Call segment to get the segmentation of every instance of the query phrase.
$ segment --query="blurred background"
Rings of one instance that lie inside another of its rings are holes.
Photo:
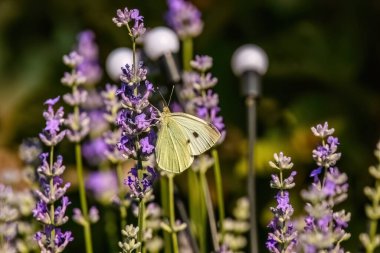
[[[380,31],[380,0],[355,1],[329,0],[308,1],[298,0],[193,0],[194,4],[201,10],[205,24],[203,32],[194,42],[195,54],[207,54],[214,58],[213,74],[219,81],[216,90],[219,94],[222,112],[227,128],[227,139],[220,148],[224,181],[228,215],[236,198],[245,194],[246,162],[247,145],[244,101],[239,92],[239,80],[231,73],[230,60],[235,49],[245,43],[255,43],[265,50],[269,58],[269,70],[262,80],[263,96],[258,106],[258,138],[255,161],[258,172],[258,203],[261,231],[260,239],[264,245],[266,226],[271,214],[268,207],[272,204],[274,192],[269,189],[269,176],[272,171],[267,164],[275,152],[283,151],[293,158],[297,172],[297,186],[292,193],[300,214],[303,205],[298,192],[310,182],[308,175],[315,168],[310,153],[317,143],[310,130],[311,126],[328,121],[330,126],[334,127],[341,143],[342,160],[337,165],[349,175],[350,197],[342,207],[352,211],[352,219],[348,231],[352,233],[351,241],[344,243],[350,251],[359,250],[357,235],[366,229],[364,206],[366,202],[362,188],[373,183],[366,168],[376,163],[373,151],[380,136]],[[62,56],[72,50],[76,42],[76,36],[81,30],[90,29],[96,33],[102,67],[108,54],[116,47],[130,46],[127,30],[116,27],[111,20],[117,8],[139,8],[148,28],[166,24],[163,18],[167,8],[165,0],[132,0],[128,1],[88,0],[73,1],[51,0],[30,1],[26,0],[0,0],[0,169],[3,171],[20,167],[17,153],[18,146],[24,138],[36,136],[44,125],[42,114],[44,100],[69,91],[59,82],[66,69],[62,62]],[[101,85],[111,81],[105,73]],[[66,159],[68,164],[74,159],[68,155]]]

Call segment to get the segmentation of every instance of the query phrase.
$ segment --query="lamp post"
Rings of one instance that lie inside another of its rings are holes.
[[[258,46],[251,44],[247,44],[238,48],[233,54],[231,62],[232,69],[235,75],[241,78],[241,93],[245,98],[245,102],[247,110],[248,144],[248,173],[247,188],[250,206],[250,235],[249,240],[251,244],[251,253],[258,253],[258,236],[256,208],[256,188],[254,164],[254,147],[256,140],[256,105],[258,100],[261,95],[261,76],[266,73],[268,66],[268,58],[265,52]]]
[[[122,73],[121,67],[125,67],[126,64],[132,66],[133,62],[133,52],[130,48],[121,47],[115,49],[108,54],[106,61],[106,69],[107,73],[112,80],[117,82],[120,81],[120,76]],[[139,54],[137,54],[137,58],[139,58]],[[135,61],[138,62],[138,59]]]
[[[181,80],[181,73],[176,55],[178,53],[180,45],[178,38],[174,31],[166,27],[157,27],[145,33],[144,40],[144,52],[150,59],[154,61],[158,61],[161,69],[168,81],[168,84],[173,85],[179,83]]]

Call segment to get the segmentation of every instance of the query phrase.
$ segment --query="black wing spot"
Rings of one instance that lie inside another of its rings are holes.
[[[189,144],[190,143],[190,139],[187,139],[187,143]]]
[[[194,132],[192,133],[195,138],[199,137],[199,134],[196,132]]]

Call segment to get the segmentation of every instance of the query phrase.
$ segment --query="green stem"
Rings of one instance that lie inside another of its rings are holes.
[[[174,184],[173,180],[174,176],[173,174],[169,174],[168,176],[168,180],[169,200],[169,217],[170,225],[172,230],[171,234],[172,240],[172,248],[174,253],[178,253],[178,245],[177,232],[175,231],[174,230],[176,226],[175,221],[175,217],[174,198]]]
[[[120,213],[121,225],[121,229],[124,229],[126,225],[127,210],[126,207],[123,202],[125,195],[123,180],[123,172],[122,165],[119,161],[119,163],[117,163],[116,168],[118,179],[119,198],[120,200]]]
[[[198,212],[197,226],[199,233],[198,232],[199,240],[199,244],[200,252],[202,253],[206,253],[207,251],[207,242],[206,233],[207,229],[206,220],[207,212],[206,201],[207,201],[205,197],[204,198],[204,193],[202,185],[202,174],[204,173],[199,172],[196,174],[197,178],[197,185],[199,190],[198,191],[198,195],[199,201],[198,206],[199,214]]]
[[[214,211],[208,185],[206,174],[205,172],[200,172],[200,183],[201,183],[204,195],[204,202],[206,206],[209,222],[211,235],[212,237],[212,242],[214,251],[218,252],[219,250],[218,235],[217,227],[216,225]],[[206,226],[204,226],[204,231],[206,231]]]
[[[85,239],[86,253],[93,253],[91,234],[90,224],[88,214],[88,207],[86,197],[86,193],[84,181],[83,168],[82,158],[81,151],[81,147],[80,143],[75,143],[75,149],[76,161],[77,169],[78,183],[81,207],[83,216],[86,222],[87,223],[83,226],[84,228],[84,235]],[[74,110],[75,112],[75,107]]]
[[[191,69],[190,61],[192,60],[193,54],[193,43],[192,38],[187,38],[182,40],[183,52],[182,56],[183,60],[183,70],[186,71],[190,71]]]
[[[223,241],[225,233],[224,227],[225,211],[224,205],[223,188],[221,172],[219,160],[218,152],[216,149],[212,149],[212,151],[211,151],[214,161],[214,169],[216,188],[218,205],[219,217],[219,221],[221,237],[221,241]]]
[[[138,234],[138,242],[142,243],[141,244],[138,252],[145,252],[145,249],[143,240],[145,221],[145,203],[144,199],[140,199],[139,204],[138,224],[139,229]]]
[[[116,222],[116,217],[114,214],[113,210],[112,210],[108,207],[106,207],[105,214],[105,231],[107,235],[107,240],[109,251],[110,252],[118,252],[118,248],[116,247],[118,239],[118,236]],[[124,227],[121,229],[125,229]]]
[[[198,182],[196,177],[196,173],[192,170],[190,169],[189,168],[187,177],[188,181],[189,209],[190,220],[191,224],[187,224],[189,225],[193,235],[195,235],[197,239],[199,235],[199,232],[197,228],[198,223],[197,221],[199,218],[199,210],[198,206],[199,200],[199,191]]]
[[[168,186],[168,182],[166,177],[162,177],[160,181],[161,197],[161,205],[163,209],[163,215],[164,217],[168,217],[170,212],[169,209],[169,202],[168,198],[169,194]],[[164,238],[164,246],[165,244],[164,251],[166,253],[171,253],[171,247],[169,246],[171,241],[170,236],[167,232],[163,234]]]

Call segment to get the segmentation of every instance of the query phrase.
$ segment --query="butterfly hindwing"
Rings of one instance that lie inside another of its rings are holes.
[[[160,130],[159,130],[157,142],[156,147],[156,160],[159,167],[164,170],[170,172],[175,173],[179,173],[187,169],[193,162],[194,158],[191,154],[191,151],[187,141],[188,140],[180,126],[175,121],[171,121],[169,117],[164,117],[161,122]]]
[[[182,129],[188,141],[189,147],[190,145],[191,155],[199,155],[203,153],[212,147],[217,142],[220,137],[220,132],[212,125],[201,119],[186,113],[170,113],[170,117],[167,117],[172,121],[176,122]]]

